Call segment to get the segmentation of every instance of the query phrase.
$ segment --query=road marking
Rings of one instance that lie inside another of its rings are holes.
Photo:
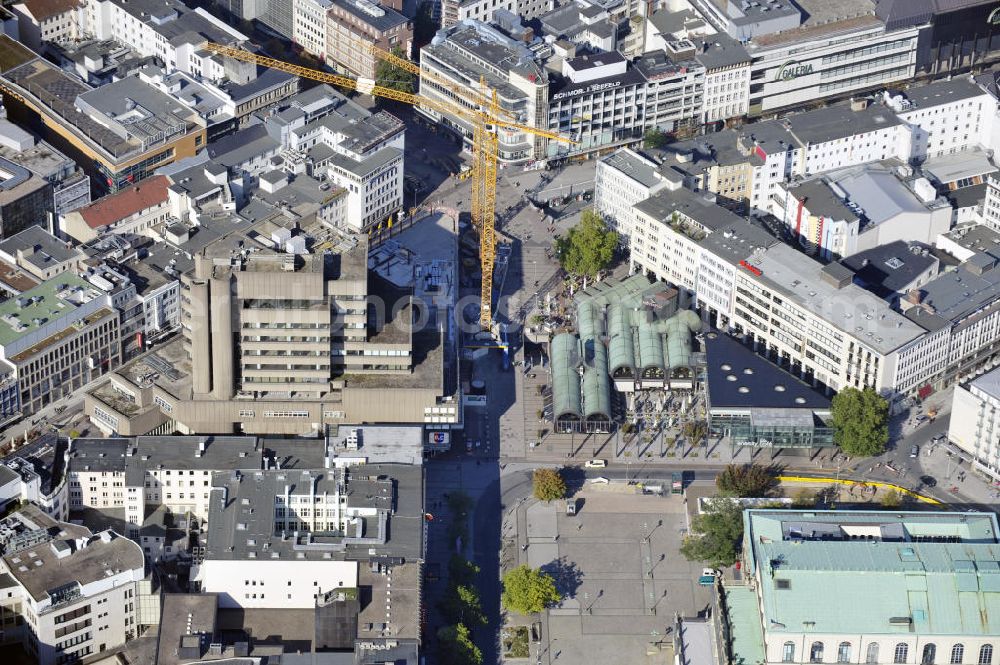
[[[942,502],[930,497],[925,496],[895,484],[876,481],[858,481],[847,479],[828,478],[820,477],[788,476],[778,476],[779,482],[800,483],[829,483],[849,486],[862,485],[894,490],[903,494],[913,497],[922,502],[933,505],[943,505]]]

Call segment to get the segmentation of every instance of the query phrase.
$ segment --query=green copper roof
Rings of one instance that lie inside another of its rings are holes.
[[[736,586],[725,589],[727,607],[730,621],[733,656],[733,662],[745,665],[757,665],[765,661],[765,654],[761,624],[761,619],[755,592],[747,587]]]
[[[607,349],[599,341],[595,343],[589,341],[585,342],[584,355],[587,360],[583,378],[583,413],[585,417],[605,420],[611,417],[610,380],[608,369]],[[589,362],[592,357],[593,363]]]
[[[551,343],[551,359],[553,390],[553,399],[554,415],[556,419],[569,415],[582,416],[580,382],[580,376],[577,370],[579,359],[579,344],[575,335],[568,333],[562,333],[554,337]]]
[[[753,551],[754,569],[758,569],[763,618],[770,631],[815,634],[908,634],[959,636],[1000,636],[1000,552],[994,515],[955,513],[942,514],[879,512],[875,513],[774,511],[760,510],[745,513],[746,543]]]

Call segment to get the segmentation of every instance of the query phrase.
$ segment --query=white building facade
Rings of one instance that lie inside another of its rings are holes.
[[[995,369],[964,384],[956,385],[954,390],[950,426],[948,435],[951,442],[968,454],[978,469],[995,479],[1000,479],[1000,369]]]

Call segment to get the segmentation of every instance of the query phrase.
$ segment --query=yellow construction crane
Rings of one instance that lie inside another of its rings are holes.
[[[472,104],[472,108],[450,101],[422,96],[378,85],[370,79],[355,79],[289,63],[238,48],[209,43],[207,49],[221,55],[286,72],[300,77],[415,106],[422,106],[440,113],[462,118],[473,126],[473,160],[471,210],[473,223],[480,233],[480,259],[482,274],[480,323],[483,330],[492,332],[492,297],[494,265],[496,256],[495,223],[498,135],[498,128],[514,129],[545,138],[570,143],[574,141],[557,133],[520,123],[514,114],[500,106],[496,92],[481,79],[478,90],[458,86],[444,78],[420,70],[419,65],[367,43],[358,44],[376,57],[385,60],[422,78],[447,88]]]

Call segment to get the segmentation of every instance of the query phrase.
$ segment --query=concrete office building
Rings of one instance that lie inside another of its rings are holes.
[[[976,469],[981,471],[994,479],[1000,479],[1000,368],[992,370],[954,388],[950,426],[948,433],[949,441],[969,455]]]
[[[911,126],[912,136],[910,159],[919,162],[980,147],[994,148],[992,137],[997,116],[998,102],[994,97],[969,77],[960,77],[952,80],[940,81],[912,87],[901,93],[884,93],[885,104],[896,113],[897,118]]]
[[[710,123],[747,115],[749,108],[751,57],[741,44],[724,33],[720,33],[691,9],[672,10],[664,7],[647,17],[643,23],[645,31],[643,49],[646,53],[668,50],[671,46],[686,41],[696,51],[694,59],[705,68],[704,91],[702,104],[703,122]]]
[[[404,58],[411,58],[413,31],[412,21],[387,3],[373,2],[369,0],[332,0],[326,14],[325,60],[328,66],[354,77],[374,80],[379,59],[366,49],[364,45],[371,44],[389,53],[399,48]]]
[[[0,521],[0,567],[3,571],[8,598],[17,598],[12,608],[22,617],[21,640],[23,649],[41,665],[55,665],[82,659],[118,647],[139,635],[138,612],[140,583],[145,577],[144,558],[138,545],[110,530],[95,534],[84,527],[53,520],[34,507],[27,507]]]
[[[302,117],[288,121],[286,149],[293,156],[306,163],[309,174],[318,178],[324,174],[332,184],[343,189],[346,200],[346,230],[353,232],[366,232],[403,208],[403,159],[405,143],[405,125],[394,116],[384,111],[373,114],[353,104],[349,104],[339,95],[331,95],[330,102],[335,108],[324,115],[309,121]]]
[[[926,365],[919,388],[922,395],[974,376],[982,367],[995,365],[1000,349],[1000,272],[997,258],[985,253],[978,253],[954,270],[942,274],[900,299],[900,306],[907,317],[927,330],[936,341],[935,362]]]
[[[602,217],[610,229],[618,233],[620,246],[629,248],[635,225],[635,205],[651,196],[668,185],[667,177],[659,171],[658,164],[632,149],[624,148],[598,160],[596,165],[594,197],[595,209]]]
[[[752,583],[725,583],[730,625],[735,625],[734,658],[744,662],[801,664],[811,662],[994,665],[1000,627],[994,624],[992,608],[1000,602],[991,567],[1000,536],[995,515],[988,513],[945,513],[750,509],[744,512],[743,570]],[[971,603],[983,610],[971,616],[960,608]],[[858,603],[874,593],[879,603]]]
[[[681,289],[681,306],[696,305],[721,326],[732,315],[734,286],[741,263],[778,242],[773,236],[699,194],[683,188],[666,189],[634,206],[635,226],[630,244],[630,264],[633,271],[640,271],[675,285]]]
[[[132,438],[74,439],[66,455],[66,467],[69,508],[76,511],[86,508],[103,510],[116,509],[123,512],[128,536],[138,541],[143,524],[154,511],[161,509],[176,515],[190,514],[200,520],[208,520],[212,476],[217,473],[229,473],[237,469],[247,472],[259,469],[272,461],[266,454],[264,442],[252,437],[143,436]],[[118,399],[128,400],[130,387],[119,383],[120,393]],[[314,465],[322,466],[321,449],[307,461]]]
[[[639,140],[653,110],[647,107],[647,79],[639,66],[633,66],[617,51],[563,59],[560,77],[550,84],[547,127],[579,142],[575,145],[550,142],[548,156],[556,157],[574,152],[602,149]],[[652,70],[659,70],[681,89],[679,97],[664,90],[663,107],[677,108],[679,118],[688,118],[700,105],[700,96],[691,91],[697,86],[700,90],[700,71],[685,72],[662,57],[658,63],[655,57],[645,57],[639,62]],[[688,95],[682,94],[686,86]]]
[[[237,427],[247,432],[301,433],[320,429],[323,423],[349,421],[422,422],[438,411],[441,387],[440,340],[437,330],[413,330],[417,315],[407,292],[381,291],[374,324],[369,319],[370,284],[366,275],[365,242],[334,255],[254,254],[234,270],[210,257],[196,257],[195,271],[182,280],[190,304],[184,308],[182,324],[190,348],[192,371],[191,399],[178,404],[175,417],[193,432],[225,432]],[[240,305],[229,322],[244,333],[236,342],[222,328],[227,318],[214,313],[207,322],[204,312],[226,312],[234,301]],[[438,352],[426,355],[427,343]],[[419,363],[416,352],[426,357]]]

